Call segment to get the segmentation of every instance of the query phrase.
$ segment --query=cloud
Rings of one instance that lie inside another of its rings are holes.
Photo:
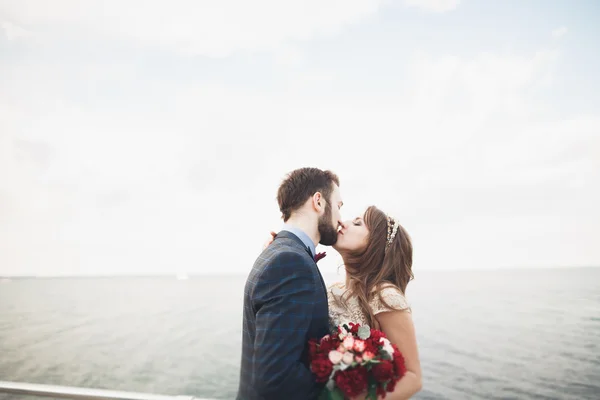
[[[137,43],[176,51],[183,54],[202,55],[213,57],[223,57],[235,52],[250,52],[276,49],[287,40],[304,40],[319,34],[331,34],[339,32],[345,27],[377,12],[386,0],[308,0],[301,2],[286,0],[261,0],[249,2],[230,0],[223,0],[209,4],[190,0],[175,0],[168,3],[141,1],[91,0],[83,4],[75,0],[60,0],[49,3],[43,0],[14,0],[2,2],[0,6],[0,16],[25,26],[43,26],[47,35],[64,33],[72,37],[75,33],[86,36],[93,35],[122,40],[126,39]]]
[[[554,82],[554,68],[562,61],[558,52],[541,50],[526,54],[492,52],[459,56],[435,56],[425,53],[405,57],[409,67],[394,78],[403,83],[403,90],[351,95],[334,88],[353,88],[353,82],[332,70],[308,66],[309,50],[285,44],[274,53],[287,77],[280,81],[271,75],[259,84],[240,78],[250,63],[218,61],[225,79],[176,79],[179,63],[140,68],[124,59],[63,59],[0,64],[0,261],[1,273],[63,274],[188,272],[243,273],[249,269],[269,230],[278,229],[280,221],[274,197],[279,180],[291,169],[308,165],[334,169],[341,177],[346,219],[355,216],[372,203],[399,217],[414,238],[417,269],[588,264],[600,259],[594,227],[600,225],[599,202],[599,115],[557,112],[547,95]],[[339,261],[332,250],[321,264],[325,271],[334,271]],[[88,10],[75,8],[68,12],[88,15]],[[222,49],[240,49],[237,43]]]
[[[305,58],[303,53],[298,48],[288,45],[284,46],[275,53],[275,60],[278,65],[291,67],[295,67],[300,66],[305,62]]]
[[[425,11],[440,13],[451,11],[457,8],[460,4],[462,0],[404,0],[405,5],[409,7],[413,7],[421,9]]]
[[[427,114],[434,109],[454,115],[453,108],[459,108],[462,112],[466,111],[476,120],[483,118],[489,118],[491,113],[501,110],[515,115],[526,111],[530,108],[525,102],[529,100],[526,89],[538,90],[548,82],[552,74],[552,68],[558,56],[557,51],[541,50],[528,57],[505,54],[481,53],[471,59],[462,59],[458,57],[444,57],[432,60],[425,56],[420,57],[412,64],[411,71],[416,82],[414,91],[413,104]]]
[[[19,26],[7,21],[0,21],[0,27],[3,29],[6,36],[9,41],[13,41],[21,38],[25,38],[33,36],[33,33],[27,30],[26,30]],[[1,18],[1,13],[0,16]]]
[[[567,27],[563,26],[552,31],[552,36],[556,38],[562,37],[562,36],[566,35],[568,31]]]

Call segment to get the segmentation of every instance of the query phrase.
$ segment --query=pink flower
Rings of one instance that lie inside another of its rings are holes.
[[[342,354],[346,352],[346,349],[341,343],[337,349],[338,352],[342,353]]]
[[[353,337],[349,336],[343,340],[343,344],[346,349],[351,350],[353,347],[355,342]]]
[[[363,352],[365,349],[365,342],[362,340],[358,339],[354,341],[354,344],[353,349],[358,352]]]
[[[365,351],[363,354],[363,358],[365,361],[369,361],[373,359],[376,356],[370,351]]]
[[[355,361],[360,364],[361,362],[362,364],[363,358],[361,356],[357,355],[355,357]]]
[[[328,357],[332,364],[338,364],[342,361],[343,355],[343,354],[335,350],[331,350],[333,351],[330,351]]]
[[[354,360],[354,357],[352,353],[348,352],[344,353],[346,354],[343,354],[342,362],[347,365],[351,365]]]

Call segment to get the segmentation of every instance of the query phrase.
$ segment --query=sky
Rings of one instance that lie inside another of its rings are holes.
[[[309,166],[332,170],[340,176],[344,219],[354,218],[372,204],[395,216],[411,235],[414,247],[414,271],[431,270],[596,266],[600,264],[600,60],[600,3],[595,1],[373,0],[283,0],[155,1],[3,0],[0,4],[0,275],[18,275],[247,274],[270,232],[282,225],[275,197],[278,184],[292,169]],[[342,261],[333,249],[319,248],[329,253],[319,264],[324,273],[336,272]]]

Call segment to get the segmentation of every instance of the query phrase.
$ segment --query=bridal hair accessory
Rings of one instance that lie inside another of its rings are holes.
[[[388,215],[387,218],[387,234],[386,249],[390,246],[393,240],[397,233],[399,226],[398,222],[392,217]]]

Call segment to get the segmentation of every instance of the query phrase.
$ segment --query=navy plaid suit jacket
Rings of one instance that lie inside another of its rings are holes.
[[[307,343],[310,338],[320,338],[329,333],[328,310],[326,288],[321,275],[310,252],[297,236],[287,231],[281,231],[257,259],[245,285],[241,370],[237,400],[307,400],[316,399],[323,386],[316,383],[314,377],[309,368]]]

